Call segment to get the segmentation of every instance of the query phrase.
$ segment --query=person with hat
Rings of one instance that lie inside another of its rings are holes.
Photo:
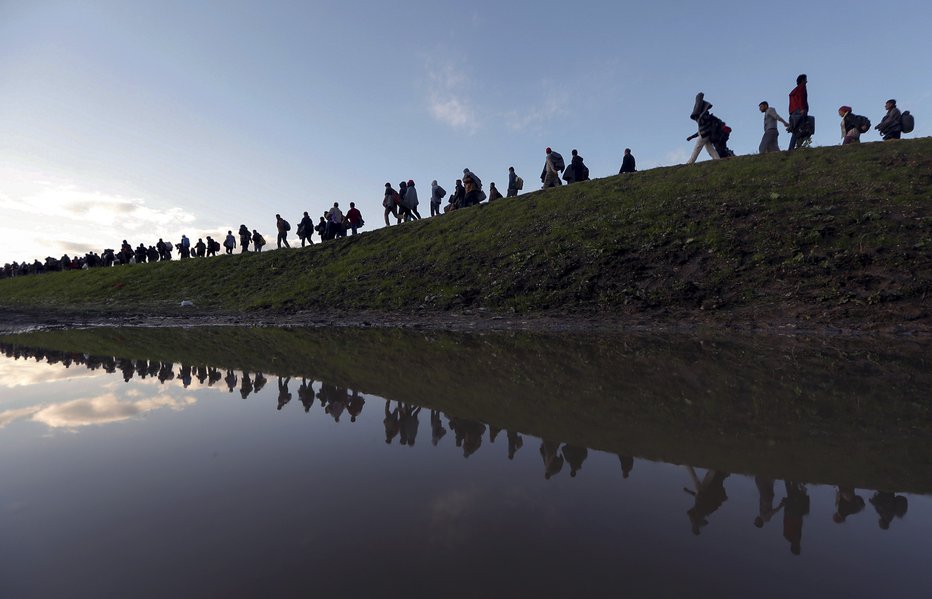
[[[859,143],[859,140],[861,132],[857,125],[856,118],[850,106],[844,105],[839,108],[838,113],[841,118],[841,131],[843,139],[842,145],[846,145],[855,143]]]

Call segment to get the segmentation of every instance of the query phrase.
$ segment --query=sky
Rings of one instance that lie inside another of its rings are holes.
[[[763,131],[758,102],[768,100],[784,118],[797,74],[808,74],[811,113],[818,120],[814,146],[839,144],[838,107],[844,104],[878,123],[888,97],[917,116],[916,137],[932,134],[932,79],[930,71],[932,11],[927,2],[759,2],[712,0],[702,3],[615,0],[600,2],[403,0],[398,2],[344,0],[336,2],[262,0],[125,2],[105,0],[0,0],[0,263],[118,248],[122,239],[151,246],[159,239],[222,237],[242,223],[274,240],[276,212],[295,224],[307,210],[315,220],[334,203],[357,202],[369,230],[383,225],[381,201],[385,182],[416,180],[425,214],[430,182],[436,178],[449,192],[465,167],[505,190],[509,165],[526,180],[526,191],[535,189],[548,145],[565,155],[578,148],[594,178],[616,174],[625,148],[631,148],[641,169],[680,164],[688,158],[695,126],[689,118],[696,92],[704,91],[714,113],[734,128],[729,146],[739,154],[755,153]],[[861,140],[880,139],[874,131]]]

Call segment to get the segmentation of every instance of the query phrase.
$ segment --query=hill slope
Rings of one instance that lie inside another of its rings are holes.
[[[932,138],[805,150],[658,169],[550,190],[301,249],[23,277],[0,281],[0,304],[6,308],[54,311],[175,313],[181,299],[193,300],[200,310],[216,312],[377,311],[436,312],[482,307],[496,313],[575,313],[624,316],[637,314],[676,316],[715,313],[744,320],[812,318],[823,322],[928,323],[928,297],[932,284]],[[371,224],[379,221],[381,214],[365,214]]]

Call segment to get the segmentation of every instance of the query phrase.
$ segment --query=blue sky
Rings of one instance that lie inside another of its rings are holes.
[[[617,173],[624,147],[632,147],[640,168],[684,163],[692,146],[684,138],[696,130],[688,117],[696,92],[704,91],[716,114],[733,126],[731,146],[739,155],[756,152],[763,127],[757,103],[766,98],[786,118],[787,96],[799,73],[808,73],[811,111],[817,118],[816,146],[839,143],[837,107],[845,103],[877,123],[890,96],[917,116],[916,137],[931,134],[932,94],[930,71],[932,10],[924,2],[768,3],[579,2],[330,2],[172,2],[0,0],[0,263],[118,246],[120,242],[154,244],[158,237],[221,235],[243,223],[273,237],[275,212],[296,223],[305,209],[316,218],[334,202],[357,202],[370,228],[380,226],[383,183],[415,179],[424,199],[433,178],[449,190],[465,166],[503,187],[512,164],[534,190],[547,145],[567,155],[577,147],[596,178]]]

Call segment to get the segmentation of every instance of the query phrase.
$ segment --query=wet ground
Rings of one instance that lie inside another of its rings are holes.
[[[692,335],[583,335],[482,332],[201,327],[185,329],[121,328],[52,331],[0,338],[0,547],[0,596],[23,597],[331,595],[400,597],[585,596],[716,594],[728,596],[922,595],[932,584],[926,561],[932,547],[932,426],[928,348],[922,341]]]

